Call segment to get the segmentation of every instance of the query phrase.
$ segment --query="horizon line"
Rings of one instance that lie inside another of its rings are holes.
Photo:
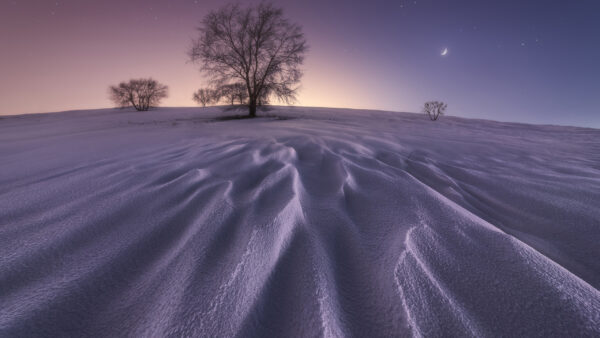
[[[486,118],[470,117],[448,114],[444,114],[444,117],[471,120],[489,121],[490,122],[540,126],[564,127],[600,130],[600,126],[596,127],[588,126],[563,124],[541,123],[504,120],[497,120]],[[330,106],[290,105],[274,104],[267,106],[278,107],[301,108],[326,109],[353,110],[358,111],[366,111],[407,114],[424,115],[424,113],[407,111],[381,109],[375,108],[360,108],[350,107]],[[8,118],[14,118],[22,116],[37,115],[54,114],[83,111],[104,110],[117,110],[125,108],[113,107],[102,107],[100,108],[78,108],[54,111],[38,112],[32,112],[17,114],[0,114],[0,120]],[[204,107],[200,106],[185,106],[162,106],[150,108],[152,110],[162,109],[183,108],[191,109],[196,108],[200,109],[226,107],[231,105],[213,105]]]

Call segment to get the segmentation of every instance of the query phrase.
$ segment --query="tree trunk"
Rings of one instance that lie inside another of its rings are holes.
[[[251,101],[249,105],[249,116],[252,117],[256,117],[256,114],[257,106],[255,101]]]

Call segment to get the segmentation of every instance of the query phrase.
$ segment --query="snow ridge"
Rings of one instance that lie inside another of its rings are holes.
[[[600,336],[600,222],[600,156],[600,131],[544,126],[532,126],[449,118],[434,123],[412,114],[344,110],[275,108],[279,118],[217,122],[215,109],[172,109],[142,113],[108,110],[7,118],[0,121],[0,318],[0,336],[318,336],[333,337],[478,336]]]

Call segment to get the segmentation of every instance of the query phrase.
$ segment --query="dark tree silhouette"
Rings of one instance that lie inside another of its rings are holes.
[[[220,97],[224,97],[227,101],[227,103],[234,105],[236,100],[241,105],[245,104],[248,97],[246,86],[242,83],[236,83],[223,85],[219,87],[218,92],[220,93]]]
[[[235,93],[233,89],[233,85],[232,84],[228,84],[220,87],[218,90],[222,99],[223,97],[228,104],[233,105],[234,105],[236,97]]]
[[[232,91],[235,98],[240,105],[245,105],[243,104],[247,103],[248,99],[249,98],[248,93],[243,83],[234,83],[232,87]]]
[[[110,86],[109,91],[111,100],[119,107],[127,107],[132,106],[138,111],[146,111],[153,107],[158,106],[161,100],[168,97],[168,87],[159,83],[153,79],[150,78],[146,79],[133,79],[128,82],[122,82],[117,86]]]
[[[208,104],[212,103],[213,102],[218,102],[219,98],[216,94],[216,92],[210,89],[206,88],[202,88],[195,92],[193,96],[193,100],[204,107]]]
[[[201,65],[201,69],[210,79],[213,85],[218,88],[228,84],[240,82],[244,84],[247,94],[247,102],[250,117],[254,117],[260,99],[268,92],[268,96],[276,96],[279,100],[289,103],[295,100],[297,87],[302,75],[301,66],[308,48],[301,26],[292,23],[285,18],[281,9],[267,3],[262,3],[256,6],[244,7],[237,5],[227,5],[206,15],[199,29],[200,36],[192,45],[189,51],[190,60]]]
[[[261,94],[258,98],[258,106],[264,106],[269,104],[269,97],[271,96],[272,90],[270,87],[271,86],[266,86],[261,93]]]
[[[441,115],[443,115],[448,105],[443,102],[439,101],[429,101],[424,104],[424,106],[423,110],[429,117],[432,121],[436,121],[439,117]]]

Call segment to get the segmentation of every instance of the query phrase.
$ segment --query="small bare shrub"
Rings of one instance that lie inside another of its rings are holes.
[[[424,104],[424,108],[423,109],[424,113],[426,113],[432,121],[436,121],[439,117],[441,115],[443,115],[448,105],[443,102],[439,101],[429,101]]]

